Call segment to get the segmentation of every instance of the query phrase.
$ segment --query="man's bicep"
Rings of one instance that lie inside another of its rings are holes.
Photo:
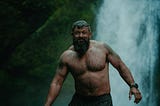
[[[119,56],[116,54],[109,54],[108,56],[108,60],[117,70],[119,68],[121,60]]]
[[[111,63],[114,67],[115,66],[119,63],[120,58],[118,54],[115,52],[114,51],[110,46],[105,43],[104,44],[104,45],[106,49],[106,53],[107,61]]]
[[[65,64],[61,63],[60,62],[57,68],[55,76],[52,82],[52,83],[61,84],[62,84],[68,74],[67,66]]]
[[[67,66],[64,64],[60,64],[57,69],[57,73],[60,77],[65,78],[67,76],[68,72]]]
[[[105,45],[105,46],[107,50],[107,59],[114,67],[118,69],[120,65],[121,61],[121,59],[119,55],[110,47],[107,45]]]

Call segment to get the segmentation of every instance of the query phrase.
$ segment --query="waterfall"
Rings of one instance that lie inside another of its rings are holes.
[[[156,106],[156,97],[154,93],[153,82],[153,75],[157,54],[158,56],[158,45],[157,41],[158,37],[157,24],[156,26],[157,17],[160,18],[160,14],[158,14],[160,7],[160,0],[104,0],[102,5],[97,16],[97,22],[96,35],[95,39],[107,43],[121,58],[129,68],[135,80],[139,84],[139,88],[141,92],[143,97],[142,101],[138,104],[134,104],[134,95],[130,102],[128,98],[129,94],[129,89],[128,85],[124,82],[118,73],[117,70],[110,65],[110,76],[111,92],[114,106]]]

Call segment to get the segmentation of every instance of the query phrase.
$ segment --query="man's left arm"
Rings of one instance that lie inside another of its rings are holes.
[[[130,70],[129,69],[124,63],[118,55],[119,54],[116,54],[107,44],[106,47],[108,52],[107,53],[107,59],[118,71],[121,76],[124,80],[130,87],[129,95],[129,99],[131,99],[131,96],[134,95],[135,97],[135,101],[133,102],[138,103],[139,103],[139,102],[142,98],[141,94],[138,88],[139,87],[135,85],[135,82]]]

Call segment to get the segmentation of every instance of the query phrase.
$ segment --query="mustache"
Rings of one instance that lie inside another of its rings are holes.
[[[88,41],[88,38],[75,38],[74,41],[80,41],[78,40]]]

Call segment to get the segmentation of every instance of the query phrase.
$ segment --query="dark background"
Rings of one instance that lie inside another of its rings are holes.
[[[95,24],[96,14],[100,5],[100,0],[38,0],[1,0],[0,3],[0,96],[0,106],[43,106],[49,87],[51,81],[54,75],[57,64],[58,59],[61,53],[71,45],[72,43],[71,35],[70,35],[72,23],[80,19],[84,19],[93,25]],[[96,29],[93,26],[92,29]]]

